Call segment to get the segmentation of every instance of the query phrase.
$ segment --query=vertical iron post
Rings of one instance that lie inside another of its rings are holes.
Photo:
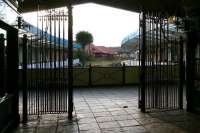
[[[180,45],[179,43],[180,47],[180,53],[179,64],[180,62],[179,67],[179,79],[180,77],[179,82],[179,108],[182,109],[183,109],[183,86],[185,77],[184,79],[185,72],[184,69],[183,54],[183,46],[184,42],[183,41],[183,37],[180,37]]]
[[[70,0],[67,6],[68,10],[68,119],[72,119],[73,115],[72,117],[73,109],[73,21],[72,10],[72,6],[70,2]]]
[[[92,86],[92,74],[91,76],[92,72],[92,67],[90,63],[89,68],[89,86]]]
[[[139,58],[139,72],[141,72],[141,12],[139,15],[139,42],[138,40],[139,46],[139,55],[138,60]],[[141,86],[138,90],[138,97],[139,95],[138,100],[138,108],[142,109],[141,108]],[[139,79],[140,81],[140,76]]]
[[[122,79],[123,77],[122,82],[123,87],[125,84],[125,72],[126,68],[125,63],[123,63],[122,70]]]
[[[27,36],[25,33],[23,36],[23,41],[22,46],[23,44],[22,48],[23,46],[23,58],[22,73],[22,77],[23,87],[22,85],[23,89],[23,122],[26,123],[27,121]]]
[[[0,79],[0,96],[3,96],[5,91],[5,71],[4,73],[5,69],[5,41],[4,34],[0,34],[0,76],[1,74]]]
[[[144,11],[142,14],[142,42],[141,46],[142,44],[141,49],[141,73],[140,77],[141,87],[141,111],[144,112],[145,112],[145,87],[146,89],[145,84],[145,71],[146,67],[145,69],[146,53],[146,15]]]

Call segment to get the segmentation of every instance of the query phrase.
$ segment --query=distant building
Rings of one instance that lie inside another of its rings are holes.
[[[109,58],[113,57],[115,53],[114,52],[112,49],[104,46],[96,46],[93,44],[89,44],[91,45],[87,45],[85,48],[86,51],[90,54],[94,55],[96,57],[102,57]]]
[[[54,63],[59,60],[64,61],[66,61],[68,58],[68,40],[64,38],[60,38],[44,31],[41,29],[34,26],[29,23],[25,22],[23,23],[26,23],[27,27],[23,27],[23,29],[21,29],[21,32],[23,32],[27,34],[28,38],[27,49],[28,57],[28,64],[35,63],[45,62],[46,63],[50,62],[54,62]],[[23,64],[22,63],[22,50],[23,46],[22,41],[22,33],[19,37],[19,48],[18,46],[19,52],[19,65]],[[81,45],[74,42],[73,49],[74,50],[80,49],[81,47]],[[40,35],[36,35],[39,33],[40,33]]]
[[[180,28],[178,33],[177,30],[177,26],[174,24],[169,24],[167,28],[164,24],[162,28],[167,29],[168,27],[168,36],[156,36],[158,33],[158,35],[162,34],[159,32],[163,30],[163,29],[158,28],[157,33],[156,30],[149,29],[149,27],[147,27],[147,29],[146,36],[147,34],[146,41],[145,39],[147,45],[145,46],[151,47],[151,52],[148,52],[147,55],[152,57],[152,61],[154,61],[158,60],[161,62],[171,61],[174,62],[178,62],[179,57],[178,48],[177,46],[173,45],[172,44],[175,39],[177,44],[180,36],[184,37],[183,32]],[[122,50],[122,55],[126,55],[130,57],[132,56],[134,60],[135,59],[139,59],[139,46],[141,39],[140,41],[139,31],[137,31],[130,34],[123,39],[121,43]],[[160,39],[158,43],[162,43],[162,45],[158,48],[156,48],[156,42],[151,41],[156,39]]]
[[[135,31],[137,32],[134,32],[128,35],[122,40],[121,45],[122,49],[124,49],[126,51],[131,51],[129,50],[134,51],[132,50],[136,51],[139,47],[139,31]]]

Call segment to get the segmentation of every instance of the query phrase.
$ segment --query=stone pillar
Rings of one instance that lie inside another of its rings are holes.
[[[200,11],[199,11],[200,9],[191,9],[187,11],[187,19],[186,21],[185,28],[187,36],[187,43],[186,56],[187,54],[186,61],[186,92],[187,106],[187,110],[191,112],[200,112],[200,110],[197,110],[197,108],[200,108],[200,104],[198,104],[200,99],[200,91],[197,91],[197,89],[195,86],[195,80],[198,80],[195,75],[197,74],[196,70],[197,63],[199,64],[200,62],[196,62],[198,61],[196,57],[197,47],[199,45],[200,37],[200,17],[199,15]],[[199,59],[200,57],[200,56],[198,57]]]

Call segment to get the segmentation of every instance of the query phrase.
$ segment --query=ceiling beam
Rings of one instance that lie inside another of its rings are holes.
[[[167,12],[170,14],[172,14],[179,13],[188,8],[194,7],[196,6],[200,6],[200,2],[197,1],[199,0],[71,0],[73,6],[74,5],[81,4],[90,2],[118,8],[136,12],[139,12],[143,10],[150,11],[154,11]],[[24,0],[24,1],[21,5],[21,12],[29,12],[33,11],[42,10],[67,6],[67,0]]]

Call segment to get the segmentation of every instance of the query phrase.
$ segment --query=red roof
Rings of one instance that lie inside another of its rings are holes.
[[[89,45],[91,46],[87,45],[86,49],[89,50],[90,47],[90,51],[95,54],[98,54],[96,53],[101,54],[114,54],[113,50],[110,48],[108,48],[104,46],[96,46],[93,44]],[[89,48],[88,49],[88,47],[89,47]]]

